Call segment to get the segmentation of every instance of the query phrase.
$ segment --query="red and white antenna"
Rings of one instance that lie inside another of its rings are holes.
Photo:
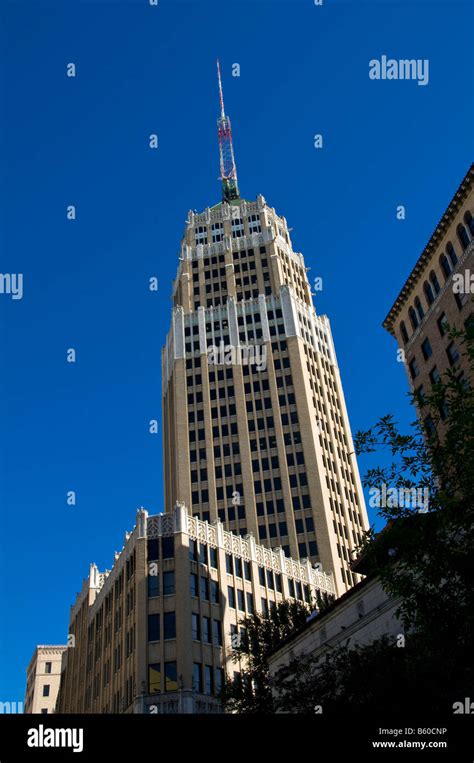
[[[222,185],[222,201],[227,202],[240,198],[237,180],[237,174],[233,150],[231,126],[230,120],[225,114],[222,84],[219,60],[217,60],[217,66],[221,116],[217,121],[220,158],[220,174]]]

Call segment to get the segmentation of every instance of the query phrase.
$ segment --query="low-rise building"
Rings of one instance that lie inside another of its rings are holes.
[[[60,684],[62,657],[66,649],[65,645],[37,645],[27,669],[27,682],[24,707],[24,712],[33,714],[37,713],[50,714],[54,712]]]
[[[184,505],[177,503],[173,512],[151,516],[143,509],[138,510],[136,525],[132,532],[126,534],[124,548],[116,554],[113,568],[102,573],[93,565],[71,610],[68,642],[57,712],[70,713],[208,713],[221,711],[220,692],[225,677],[240,672],[232,658],[243,618],[256,612],[266,612],[275,603],[287,598],[314,603],[317,592],[335,595],[333,577],[317,569],[307,560],[296,561],[285,556],[281,549],[272,550],[256,543],[252,535],[242,537],[226,531],[219,520],[209,523],[188,515]]]

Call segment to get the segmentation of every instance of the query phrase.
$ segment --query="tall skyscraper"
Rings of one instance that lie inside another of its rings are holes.
[[[303,255],[293,250],[286,219],[275,212],[260,194],[254,202],[240,198],[233,150],[230,120],[225,113],[219,72],[220,113],[218,130],[223,201],[197,214],[190,210],[182,242],[177,275],[173,288],[172,323],[162,355],[165,501],[166,508],[182,501],[193,515],[211,522],[219,518],[227,529],[244,536],[251,532],[259,542],[272,548],[281,547],[288,556],[306,558],[334,575],[336,590],[340,595],[360,578],[349,570],[351,550],[358,544],[368,522],[334,345],[328,317],[316,315]]]

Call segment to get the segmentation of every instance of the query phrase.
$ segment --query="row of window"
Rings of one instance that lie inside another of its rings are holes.
[[[448,242],[445,252],[440,255],[439,260],[439,264],[446,283],[458,262],[458,258],[454,247],[452,243]],[[474,220],[470,212],[466,212],[464,216],[465,226],[461,223],[457,226],[457,234],[463,252],[467,247],[474,236]],[[436,273],[432,270],[423,285],[423,291],[426,301],[428,310],[434,302],[441,289]],[[409,309],[408,314],[413,332],[417,329],[426,314],[419,295],[414,300],[413,304]],[[405,324],[402,320],[400,324],[400,333],[404,343],[409,342],[409,335]],[[460,297],[456,293],[455,297]]]

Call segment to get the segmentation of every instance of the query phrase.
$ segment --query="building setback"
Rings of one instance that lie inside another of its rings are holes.
[[[24,707],[24,712],[28,714],[50,714],[54,712],[60,683],[62,662],[63,655],[67,647],[62,645],[37,645],[27,669],[27,682]]]
[[[468,359],[462,354],[458,342],[449,336],[448,327],[462,330],[473,321],[474,266],[474,165],[471,165],[392,307],[383,324],[384,328],[392,334],[405,354],[405,367],[411,387],[422,396],[430,391],[432,385],[450,368],[458,372],[459,376],[472,384]],[[448,412],[441,406],[436,424],[442,428]],[[429,415],[424,421],[429,431],[435,424]]]
[[[190,516],[181,503],[171,513],[151,516],[143,509],[138,510],[136,525],[132,532],[126,534],[124,548],[117,554],[112,569],[101,574],[94,564],[71,610],[68,642],[76,644],[68,648],[64,663],[57,712],[64,713],[202,713],[220,712],[221,704],[218,696],[225,677],[239,672],[239,665],[231,660],[242,618],[255,612],[267,612],[274,603],[287,599],[297,599],[314,606],[317,593],[334,595],[333,577],[314,568],[309,561],[296,561],[285,556],[281,549],[272,550],[257,544],[251,535],[244,538],[227,531],[219,520],[211,524]]]

